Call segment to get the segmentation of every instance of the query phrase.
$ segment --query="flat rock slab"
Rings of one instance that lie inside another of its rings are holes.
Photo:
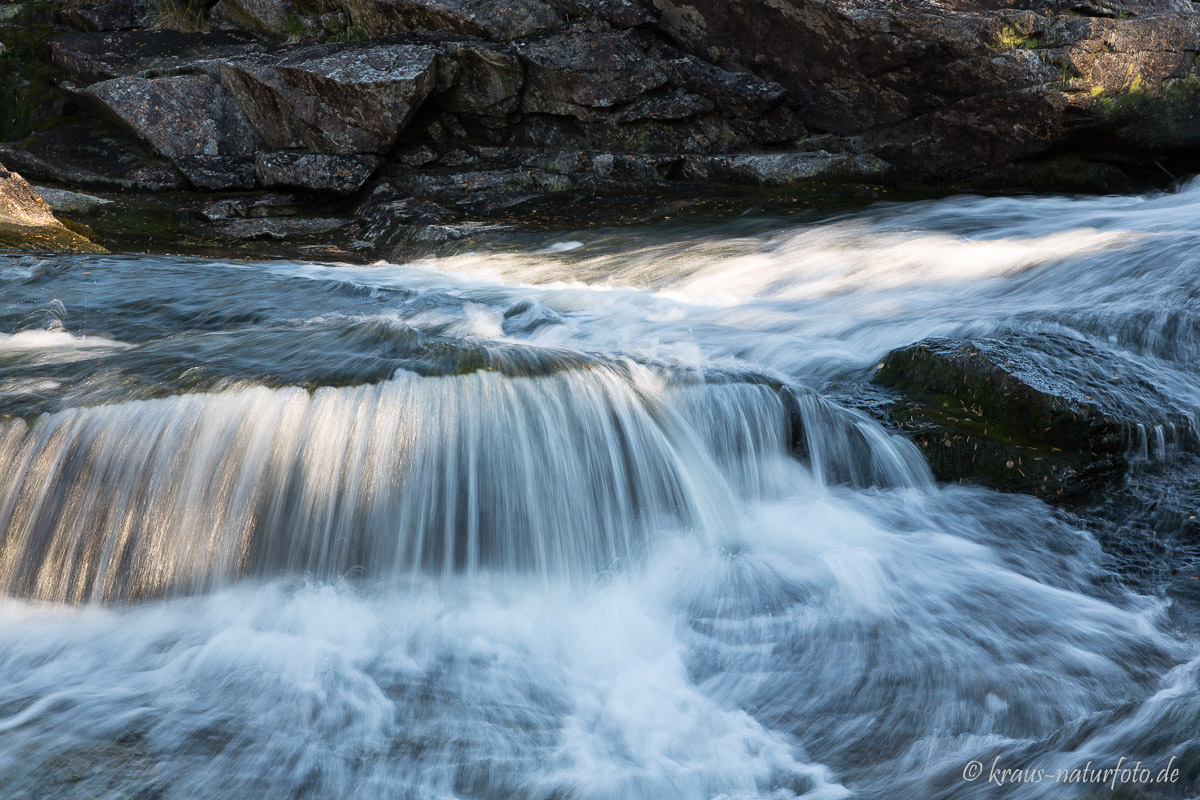
[[[684,179],[700,181],[768,187],[781,187],[816,178],[869,179],[887,172],[888,164],[872,155],[834,154],[822,151],[724,155],[685,155],[680,173]]]
[[[46,42],[47,54],[52,62],[67,72],[77,81],[87,83],[128,76],[152,77],[170,74],[203,60],[227,58],[272,49],[269,45],[229,34],[182,33],[170,30],[138,30],[117,32],[66,34],[51,38]]]
[[[338,155],[295,153],[266,153],[257,155],[255,162],[256,176],[263,187],[294,189],[335,194],[350,194],[360,189],[381,162],[378,157],[366,155]]]
[[[17,145],[0,145],[0,159],[35,180],[87,188],[157,192],[184,188],[185,183],[181,174],[169,164],[156,159],[142,150],[136,142],[111,135],[90,126],[69,125],[32,135]]]
[[[339,218],[260,218],[256,219],[238,219],[222,224],[221,229],[224,234],[234,239],[255,240],[271,240],[280,241],[321,235],[330,233],[348,225],[350,220]]]
[[[111,1],[89,6],[80,5],[64,8],[60,13],[60,17],[68,24],[80,31],[95,32],[131,30],[149,27],[155,10],[153,5],[145,0],[109,0]]]

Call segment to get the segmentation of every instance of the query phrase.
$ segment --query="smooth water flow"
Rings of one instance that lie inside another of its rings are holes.
[[[1136,198],[964,198],[877,206],[830,218],[768,215],[509,241],[503,247],[395,265],[350,266],[151,257],[6,257],[0,264],[0,689],[0,798],[601,799],[1079,797],[1191,797],[1200,787],[1200,648],[1156,583],[1134,583],[1096,539],[1101,520],[1054,510],[1032,498],[934,483],[918,449],[868,417],[870,372],[888,350],[934,334],[1002,337],[1050,375],[1102,379],[1103,397],[1141,420],[1145,458],[1171,469],[1200,427],[1200,189]],[[963,779],[971,761],[1026,770],[1115,765],[1120,757],[1183,770],[1169,784],[1108,789],[1083,781],[1000,785]]]

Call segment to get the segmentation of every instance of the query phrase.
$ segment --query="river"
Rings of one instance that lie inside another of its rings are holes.
[[[1144,389],[1196,424],[1200,407],[1200,185],[1142,197],[963,197],[879,204],[837,213],[763,213],[548,235],[510,235],[476,251],[370,266],[149,256],[0,256],[0,434],[0,796],[7,798],[642,799],[1191,797],[1200,787],[1200,627],[1170,591],[1165,556],[1138,560],[1101,543],[1124,535],[1110,520],[1054,509],[1031,497],[935,483],[918,449],[864,412],[872,369],[889,350],[932,336],[1069,337],[1104,353],[1103,363],[1079,363],[1029,345],[1028,356],[1054,375],[1120,366],[1140,383],[1113,382],[1112,399],[1155,415]],[[1198,472],[1162,431],[1142,449],[1173,491],[1195,490]],[[1100,783],[1073,769],[1115,767],[1121,758],[1177,777],[1152,784]],[[996,769],[1045,770],[1039,781],[997,778]],[[807,457],[794,455],[790,430],[800,420]]]

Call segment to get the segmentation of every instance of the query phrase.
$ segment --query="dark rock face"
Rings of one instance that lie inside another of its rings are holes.
[[[509,0],[499,3],[488,0],[385,0],[375,3],[375,8],[389,31],[453,31],[507,41],[560,25],[565,19],[554,6],[542,0]]]
[[[80,30],[97,32],[130,30],[148,27],[153,18],[154,10],[153,6],[145,0],[112,0],[92,7],[67,7],[60,12],[65,22]]]
[[[289,20],[296,19],[296,10],[293,4],[287,0],[219,0],[212,10],[216,16],[225,20],[235,27],[276,38],[287,37]]]
[[[196,188],[203,191],[223,191],[252,189],[258,187],[255,159],[247,156],[207,155],[180,155],[173,160],[174,165],[187,179]]]
[[[512,48],[473,40],[451,40],[441,44],[443,52],[439,84],[446,89],[439,102],[447,111],[492,125],[503,126],[508,116],[518,110],[526,72]]]
[[[184,178],[176,169],[141,149],[136,142],[99,131],[94,126],[70,125],[33,135],[18,147],[0,145],[0,158],[33,179],[86,188],[158,192],[184,188]]]
[[[893,420],[922,447],[936,476],[943,480],[976,482],[1003,490],[1029,493],[1053,500],[1077,500],[1088,497],[1124,475],[1131,457],[1148,447],[1147,438],[1157,430],[1165,445],[1189,444],[1186,417],[1166,401],[1152,385],[1139,385],[1130,365],[1117,365],[1084,341],[1047,338],[1043,340],[1011,343],[986,339],[968,341],[932,339],[889,353],[874,376],[875,383],[898,390],[902,396],[890,412]],[[1078,362],[1094,365],[1094,374],[1068,371],[1049,372],[1029,356],[1035,346],[1062,358],[1055,363],[1068,363],[1072,354],[1082,356]],[[1134,407],[1125,398],[1136,388],[1140,402]],[[1110,383],[1120,379],[1123,392],[1113,391]]]
[[[27,71],[53,73],[58,100],[38,118],[46,128],[56,116],[75,115],[66,130],[95,130],[93,115],[108,120],[148,148],[105,130],[96,144],[53,128],[0,148],[10,162],[37,179],[91,188],[221,191],[284,188],[337,198],[382,185],[451,207],[463,225],[480,209],[508,209],[563,192],[745,192],[747,187],[807,191],[823,182],[882,185],[912,182],[1044,190],[1123,190],[1169,174],[1175,159],[1184,173],[1200,162],[1200,11],[1184,0],[955,0],[943,4],[908,0],[515,0],[203,0],[204,18],[181,21],[141,0],[60,0],[57,19],[81,32],[50,36]],[[55,8],[39,30],[54,30]]]
[[[549,36],[523,43],[519,47],[522,58],[528,66],[528,81],[523,106],[527,112],[571,116],[587,120],[595,118],[590,109],[609,108],[635,100],[647,92],[668,83],[667,72],[657,60],[649,58],[625,35],[602,26],[583,24],[573,26]]]
[[[51,38],[46,44],[47,54],[51,62],[79,82],[86,83],[128,76],[150,77],[180,71],[198,62],[264,51],[265,45],[242,37],[225,34],[184,33],[171,30],[139,30],[94,34],[65,34]]]
[[[1023,0],[1002,3],[973,0],[940,5],[899,1],[865,3],[854,0],[751,0],[736,5],[718,0],[653,0],[664,28],[693,52],[719,65],[746,68],[787,86],[790,101],[810,127],[835,134],[868,136],[877,155],[895,162],[904,153],[912,174],[928,177],[965,174],[1016,159],[1029,158],[1111,125],[1111,105],[1132,93],[1159,97],[1173,81],[1192,80],[1194,59],[1200,50],[1200,19],[1192,8],[1171,0],[1105,4],[1060,4]]]

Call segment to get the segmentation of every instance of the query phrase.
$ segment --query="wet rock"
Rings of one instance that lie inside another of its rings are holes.
[[[219,70],[223,82],[269,147],[333,154],[382,153],[389,149],[416,109],[435,86],[435,50],[428,46],[370,43],[308,46],[293,49],[282,57],[262,56],[222,61]]]
[[[1094,494],[1126,473],[1130,457],[1148,446],[1156,424],[1161,447],[1180,442],[1188,433],[1187,415],[1171,407],[1163,394],[1137,377],[1135,365],[1117,365],[1085,341],[1047,336],[1025,341],[931,339],[888,354],[873,379],[879,384],[899,390],[903,398],[891,411],[891,418],[921,445],[934,472],[941,479],[981,483],[998,489],[1030,493],[1050,499],[1076,500]],[[1092,370],[1118,370],[1107,389]]]
[[[518,44],[518,49],[527,66],[527,81],[522,107],[526,112],[580,117],[586,119],[596,119],[595,109],[608,109],[637,99],[642,95],[667,83],[668,75],[662,64],[648,55],[628,35],[594,23],[573,25],[550,35]]]
[[[376,194],[356,211],[355,219],[359,229],[358,238],[367,241],[377,241],[383,239],[396,228],[403,226],[433,225],[446,223],[455,220],[458,215],[446,208],[431,201],[408,197],[394,197],[395,191]]]
[[[97,246],[84,237],[66,228],[53,214],[49,206],[39,193],[18,174],[0,165],[0,249],[69,252],[103,252],[103,248]]]
[[[326,192],[339,195],[350,194],[360,189],[380,163],[379,157],[360,155],[339,155],[296,153],[263,153],[255,158],[255,168],[258,181],[263,187],[297,189],[315,192]]]
[[[0,158],[32,179],[85,188],[158,192],[184,188],[184,178],[176,169],[140,148],[137,143],[90,126],[69,125],[34,134],[17,145],[0,145]]]
[[[109,0],[111,1],[92,5],[69,6],[59,13],[64,22],[78,30],[93,32],[134,30],[148,27],[153,20],[154,6],[145,0]]]
[[[249,121],[217,81],[206,75],[183,75],[151,79],[136,77],[116,78],[91,85],[83,91],[109,115],[152,146],[160,154],[171,159],[183,156],[250,155],[260,147],[259,139]]]
[[[52,211],[56,213],[88,215],[96,212],[111,204],[112,200],[88,194],[42,186],[34,186],[35,190],[46,202]]]

